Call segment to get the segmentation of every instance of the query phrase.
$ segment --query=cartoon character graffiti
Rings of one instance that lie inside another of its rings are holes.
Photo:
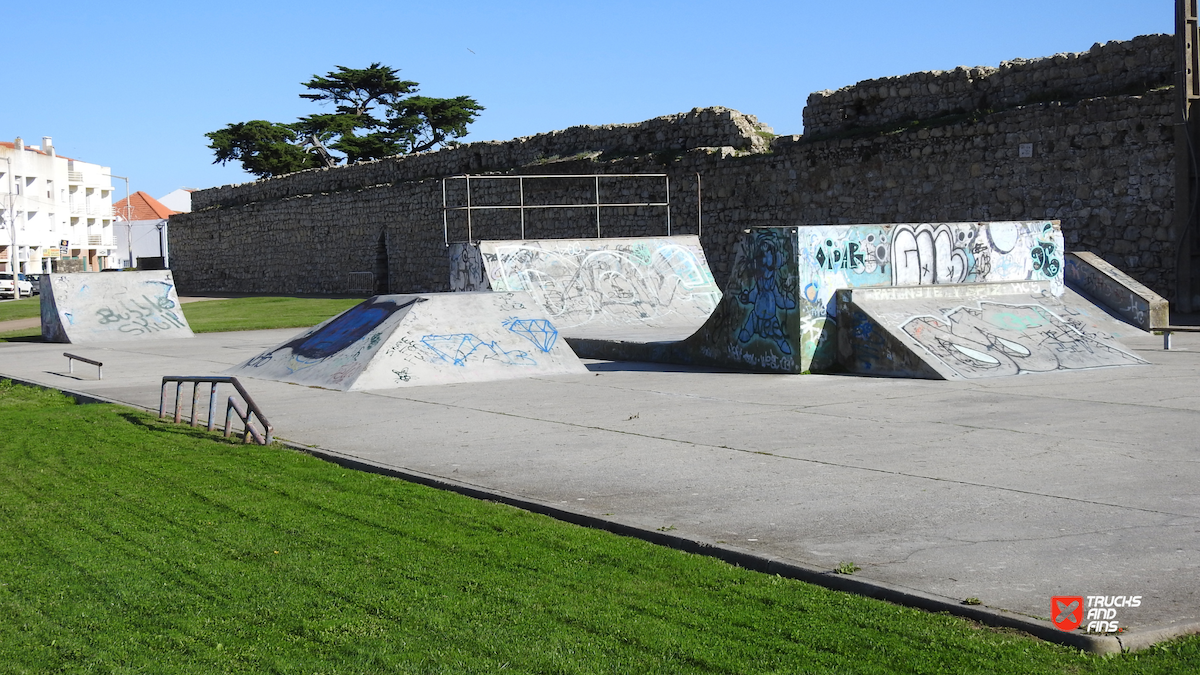
[[[791,355],[792,351],[785,328],[786,320],[780,321],[780,311],[787,312],[796,308],[796,300],[779,288],[777,271],[784,265],[784,254],[772,233],[762,232],[755,237],[754,248],[756,274],[752,288],[742,289],[737,296],[739,303],[753,306],[738,334],[738,340],[742,343],[749,343],[754,335],[775,342],[783,354]]]

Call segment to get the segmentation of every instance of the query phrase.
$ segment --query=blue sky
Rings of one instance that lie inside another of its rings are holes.
[[[864,79],[966,65],[997,65],[1003,60],[1086,50],[1094,43],[1174,30],[1171,0],[1009,0],[1003,3],[768,0],[744,3],[724,1],[488,2],[226,1],[186,2],[61,2],[5,5],[7,57],[0,117],[0,138],[36,144],[51,135],[60,154],[111,167],[114,174],[131,177],[131,188],[159,197],[181,186],[201,188],[250,180],[236,165],[214,165],[204,134],[232,122],[262,119],[287,123],[320,107],[299,97],[301,82],[339,66],[361,67],[376,61],[401,69],[400,77],[421,83],[421,93],[432,97],[471,96],[487,107],[464,140],[502,140],[583,124],[628,123],[703,106],[722,105],[755,115],[781,133],[802,133],[801,113],[809,92],[843,87]]]

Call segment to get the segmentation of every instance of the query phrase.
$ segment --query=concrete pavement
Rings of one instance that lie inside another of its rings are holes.
[[[1151,365],[951,382],[816,375],[742,374],[643,364],[588,361],[589,375],[346,393],[247,378],[243,383],[274,424],[277,437],[314,450],[529,505],[534,508],[738,560],[767,560],[761,567],[926,607],[951,610],[995,623],[1016,622],[1031,632],[1095,650],[1136,647],[1200,627],[1200,334],[1177,334],[1172,352],[1161,351],[1161,337],[1128,338],[1124,342]],[[162,375],[214,375],[298,333],[292,329],[199,335],[191,339],[76,345],[0,343],[1,375],[156,409]],[[1116,610],[1124,635],[1094,639],[1049,628],[1052,596],[1142,596],[1140,607]],[[68,377],[64,350],[105,362],[103,382],[84,366]],[[863,568],[851,578],[825,573],[844,561]],[[981,600],[979,609],[959,604],[970,596]]]

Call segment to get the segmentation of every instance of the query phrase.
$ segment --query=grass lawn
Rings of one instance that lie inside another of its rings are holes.
[[[0,300],[0,322],[18,319],[40,317],[40,298],[37,296],[29,298],[25,298],[18,300]]]
[[[365,298],[338,299],[282,297],[248,297],[194,302],[182,305],[183,312],[194,332],[199,333],[313,326],[341,312],[362,302]]]
[[[361,302],[364,298],[338,299],[281,297],[248,297],[194,302],[182,304],[182,311],[195,333],[313,326]],[[0,302],[0,321],[41,316],[39,299],[35,297],[14,302]],[[41,336],[40,327],[0,332],[0,340],[16,339],[27,340]]]
[[[60,395],[0,382],[0,672],[309,673],[946,673],[1200,673],[1200,639],[1183,640],[1136,654],[1101,658],[943,615],[935,615],[741,569],[708,559],[394,479],[350,471],[283,448],[239,445],[117,406],[76,405]]]

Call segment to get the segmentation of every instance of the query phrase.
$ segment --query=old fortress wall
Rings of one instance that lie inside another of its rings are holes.
[[[1053,100],[1072,101],[1128,93],[1139,93],[1160,86],[1173,84],[1174,36],[1160,34],[1094,45],[1088,52],[1058,54],[1047,58],[1006,60],[997,67],[959,67],[949,71],[930,71],[863,81],[834,92],[822,91],[810,94],[803,115],[805,133],[810,136],[833,133],[853,127],[871,127],[984,110],[999,110]]]
[[[371,273],[392,292],[449,290],[445,240],[462,241],[469,237],[463,212],[453,212],[443,221],[443,188],[450,205],[463,203],[462,182],[441,178],[464,174],[558,175],[664,173],[669,177],[672,232],[700,234],[718,283],[724,284],[739,231],[754,225],[1061,219],[1068,250],[1092,250],[1163,295],[1173,296],[1175,267],[1173,92],[1169,85],[1174,67],[1173,38],[1160,35],[1098,45],[1089,52],[1007,62],[996,68],[966,68],[867,81],[838,91],[811,94],[804,115],[806,135],[774,137],[755,117],[724,108],[700,109],[634,124],[579,127],[502,142],[473,143],[428,153],[313,171],[193,193],[193,212],[171,218],[172,267],[182,292],[344,293],[358,290],[364,273]],[[597,218],[591,209],[527,211],[524,234],[529,238],[595,236]],[[606,209],[601,218],[604,236],[664,235],[664,208],[646,206]],[[589,203],[596,187],[589,181],[555,179],[525,184],[527,203]],[[604,202],[659,202],[666,197],[661,179],[608,179],[600,185]],[[475,239],[507,239],[521,236],[515,211],[475,212],[469,236]],[[474,180],[473,204],[514,204],[514,182]]]

